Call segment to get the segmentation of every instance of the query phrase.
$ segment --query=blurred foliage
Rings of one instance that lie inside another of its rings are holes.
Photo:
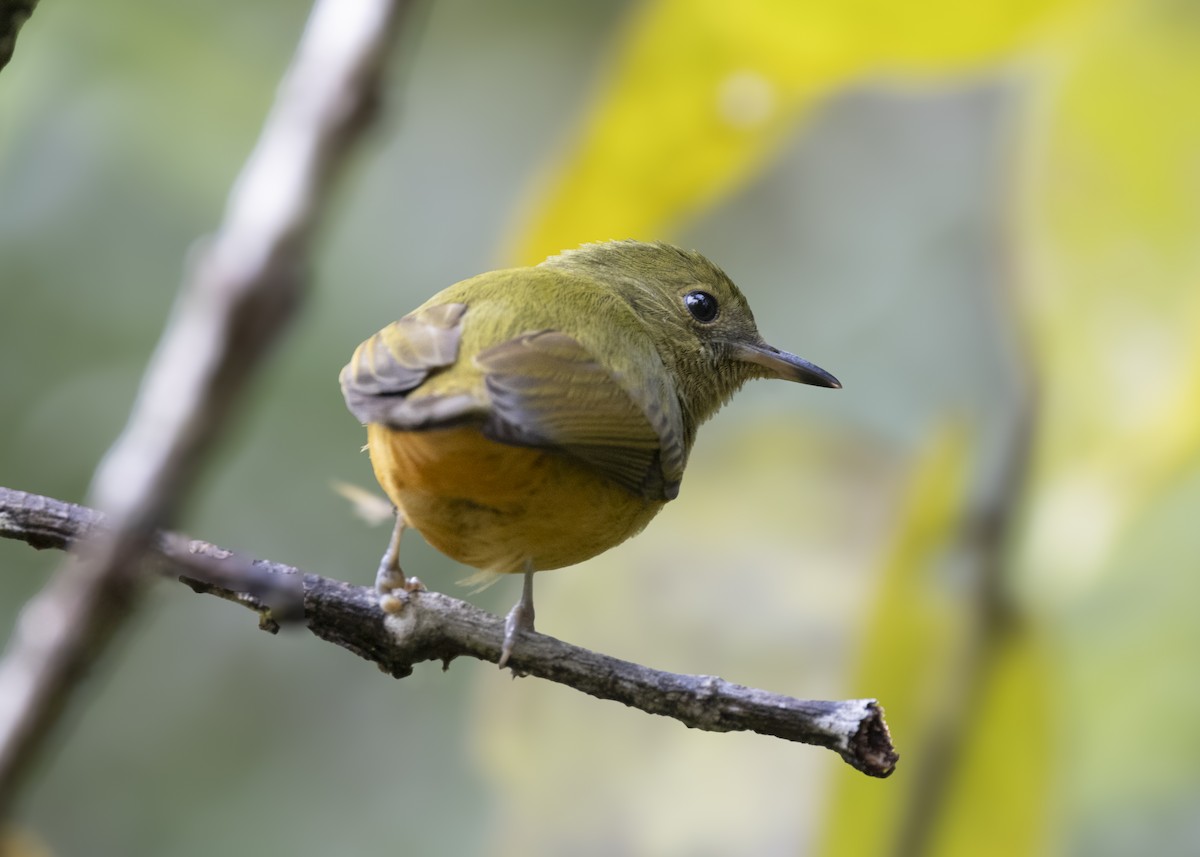
[[[49,851],[41,840],[29,831],[16,828],[5,827],[0,829],[0,857],[53,857],[52,852]]]
[[[927,0],[915,6],[879,0],[797,3],[784,0],[755,0],[739,4],[735,14],[720,0],[657,0],[645,3],[631,20],[612,61],[612,69],[588,113],[579,142],[549,180],[550,194],[536,205],[534,221],[517,245],[517,258],[531,264],[563,248],[599,238],[632,236],[652,240],[738,187],[765,164],[799,122],[828,94],[869,75],[912,76],[967,74],[1030,43],[1067,7],[1080,5],[1079,0],[966,4],[945,0]]]
[[[856,3],[576,2],[443,0],[408,37],[390,98],[393,118],[350,182],[321,249],[309,312],[246,406],[184,522],[194,535],[332,575],[369,582],[387,533],[363,529],[328,482],[369,480],[360,431],[342,409],[334,377],[357,341],[445,285],[506,259],[532,260],[587,239],[673,236],[718,260],[750,296],[768,340],[825,364],[847,384],[837,395],[753,385],[701,434],[681,495],[642,536],[574,571],[539,577],[539,627],[547,633],[662,668],[708,673],[801,696],[878,696],[902,755],[893,779],[869,782],[827,753],[752,736],[698,734],[559,689],[462,663],[390,683],[332,647],[297,636],[270,639],[236,611],[163,586],[118,658],[98,677],[18,819],[57,853],[187,855],[226,849],[305,853],[890,854],[922,841],[935,853],[1190,854],[1200,849],[1196,665],[1200,480],[1200,10],[1185,0]],[[303,22],[294,5],[184,2],[153,7],[41,4],[0,87],[0,483],[75,499],[125,415],[193,239],[211,228]],[[1025,379],[1035,382],[1038,404],[1032,469],[999,589],[1010,623],[981,626],[968,511],[998,494]],[[0,543],[0,628],[56,560]],[[439,589],[462,574],[414,539],[404,561]],[[476,599],[503,611],[517,593],[502,583]]]
[[[897,524],[896,543],[890,547],[859,644],[861,663],[848,692],[874,696],[884,705],[889,726],[903,751],[900,758],[908,773],[923,770],[934,743],[953,725],[955,692],[963,680],[971,611],[965,601],[969,588],[956,600],[945,584],[946,567],[954,533],[961,529],[967,497],[968,438],[963,427],[947,427],[933,436],[930,449],[917,459],[911,488],[899,501],[905,516]],[[886,790],[860,778],[840,778],[835,784],[819,853],[834,855],[885,854],[907,824],[904,811],[912,806],[926,777],[897,775]]]
[[[1056,760],[1054,751],[1053,684],[1057,673],[1050,650],[1042,636],[1026,627],[1010,628],[997,639],[979,666],[981,672],[978,698],[969,700],[975,717],[968,724],[959,759],[955,759],[945,787],[945,804],[934,806],[930,853],[941,855],[975,854],[1000,856],[1045,853],[1054,830]]]

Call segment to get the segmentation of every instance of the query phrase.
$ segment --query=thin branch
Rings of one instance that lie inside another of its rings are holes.
[[[1025,630],[1023,616],[1013,600],[1009,580],[1014,535],[1028,488],[1040,415],[1041,392],[1037,368],[1015,290],[1019,279],[1012,242],[1011,200],[994,211],[997,254],[1001,262],[994,289],[989,295],[1010,397],[998,473],[964,515],[957,545],[968,565],[972,588],[966,637],[959,644],[961,655],[956,693],[950,698],[933,740],[923,749],[921,763],[914,771],[913,796],[891,850],[892,857],[916,857],[929,853],[955,786],[955,774],[968,739],[982,712],[984,693],[1006,645]],[[1008,179],[1013,164],[1001,164],[995,174]],[[999,109],[1011,109],[1011,105],[1002,102]]]
[[[655,670],[574,646],[536,632],[522,637],[510,661],[515,671],[564,684],[595,697],[617,701],[650,713],[671,717],[692,728],[713,731],[749,731],[832,749],[854,768],[877,778],[891,775],[897,760],[881,707],[873,700],[823,701],[801,700],[729,683],[717,677],[682,675]],[[499,659],[503,637],[503,620],[462,601],[431,591],[416,592],[398,616],[381,612],[373,590],[311,574],[277,563],[254,559],[254,569],[303,580],[305,623],[312,633],[379,665],[382,670],[398,678],[409,675],[417,662],[440,661],[446,668],[455,657],[466,656],[495,663]],[[102,515],[88,508],[0,487],[0,535],[43,548],[65,549],[102,525]],[[179,578],[196,590],[234,601],[260,613],[264,629],[277,628],[265,604],[253,594],[195,579],[197,564],[223,563],[230,554],[213,545],[172,534],[159,534],[154,548],[165,563],[164,572]]]
[[[39,0],[0,0],[0,69],[4,68],[10,60],[15,49],[16,38],[22,26],[31,16]]]
[[[247,381],[296,310],[304,293],[308,243],[337,173],[374,113],[384,60],[407,4],[401,0],[318,0],[255,149],[232,190],[221,229],[198,256],[149,367],[126,429],[98,468],[91,491],[92,502],[109,515],[110,528],[83,546],[25,608],[0,667],[0,819],[7,813],[22,778],[78,682],[137,604],[142,586],[141,559],[157,528],[169,521]]]

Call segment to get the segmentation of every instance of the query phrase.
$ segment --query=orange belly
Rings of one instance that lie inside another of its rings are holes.
[[[488,439],[477,429],[468,427],[401,433],[373,423],[368,426],[368,446],[375,475],[408,524],[420,531],[429,543],[453,559],[484,571],[499,573],[546,570],[575,564],[605,551],[640,531],[664,504],[640,498],[581,463],[559,453],[502,444]]]

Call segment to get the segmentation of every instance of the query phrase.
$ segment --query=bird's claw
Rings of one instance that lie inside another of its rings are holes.
[[[505,632],[498,667],[502,669],[506,667],[510,658],[517,637],[521,632],[534,632],[534,618],[532,609],[526,609],[526,605],[522,602],[518,602],[508,613],[505,622]]]
[[[425,586],[416,576],[406,577],[397,568],[393,577],[389,570],[389,576],[385,577],[385,569],[381,568],[376,584],[379,606],[385,612],[392,615],[398,615],[410,601],[413,594],[427,590]]]

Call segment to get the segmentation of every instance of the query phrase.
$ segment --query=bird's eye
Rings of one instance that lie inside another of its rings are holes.
[[[716,298],[707,292],[697,290],[687,293],[684,297],[684,302],[691,315],[697,320],[703,323],[712,322],[717,317],[719,308]]]

